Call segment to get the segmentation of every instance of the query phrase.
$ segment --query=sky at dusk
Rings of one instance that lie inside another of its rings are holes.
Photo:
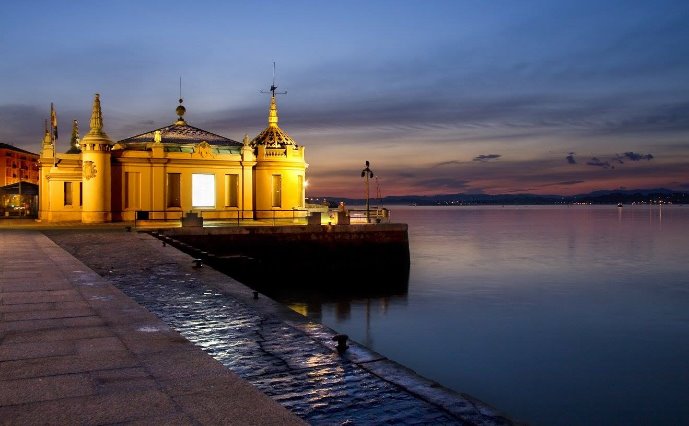
[[[333,2],[309,1],[272,2],[196,1],[52,1],[4,2],[0,19],[0,141],[38,153],[51,101],[57,109],[62,151],[68,150],[71,119],[78,119],[85,135],[94,92],[101,94],[106,133],[115,141],[173,123],[181,79],[188,124],[237,140],[258,134],[267,124],[269,95],[259,93],[271,85],[273,60],[277,63],[277,85],[289,93],[278,97],[280,127],[306,148],[308,196],[363,197],[364,188],[360,173],[366,159],[377,176],[382,195],[460,193],[510,193],[573,194],[605,189],[665,188],[689,191],[689,2],[685,1],[361,1]]]

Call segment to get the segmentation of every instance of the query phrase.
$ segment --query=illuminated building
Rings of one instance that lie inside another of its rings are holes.
[[[38,155],[5,143],[0,143],[0,217],[36,215],[37,202],[37,185],[39,181]]]
[[[28,182],[34,184],[38,184],[39,180],[39,173],[38,164],[39,155],[21,149],[5,143],[0,143],[0,187],[20,182]]]
[[[296,209],[303,209],[305,196],[305,169],[304,147],[299,146],[279,127],[276,101],[274,92],[271,98],[267,128],[252,139],[245,135],[242,143],[189,125],[184,118],[185,110],[181,100],[176,110],[178,117],[171,125],[130,137],[113,143],[104,131],[99,94],[95,96],[88,134],[78,142],[78,132],[74,129],[72,140],[77,140],[80,149],[71,148],[68,153],[56,154],[54,138],[46,131],[40,158],[40,219],[49,222],[75,221],[94,223],[140,219],[159,220],[176,220],[192,210],[207,219],[255,218],[293,215]]]

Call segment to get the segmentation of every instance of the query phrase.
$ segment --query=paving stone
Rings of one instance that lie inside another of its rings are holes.
[[[182,395],[174,397],[175,402],[189,415],[202,424],[225,424],[254,425],[259,426],[274,422],[274,424],[288,424],[292,422],[292,418],[286,414],[281,418],[267,418],[266,414],[254,405],[244,399],[232,398],[240,392],[247,392],[246,388],[242,387],[238,389],[234,389],[230,387],[222,392],[206,392]],[[229,410],[238,414],[231,418],[226,418],[221,414]]]
[[[0,313],[19,312],[54,310],[58,307],[55,302],[45,302],[43,303],[38,303],[18,304],[8,305],[0,304]],[[88,308],[89,304],[84,301],[77,301],[73,302],[64,302],[60,303],[60,308],[65,309]]]
[[[62,341],[112,336],[113,332],[110,328],[100,326],[96,327],[82,327],[60,328],[42,330],[24,331],[8,332],[3,339],[3,343],[41,342]]]
[[[60,341],[58,342],[35,342],[13,343],[4,343],[0,344],[0,361],[51,357],[63,355],[75,354],[75,347],[73,342],[67,341]]]
[[[53,329],[69,327],[73,327],[96,326],[105,324],[104,320],[98,316],[88,316],[86,317],[79,317],[61,318],[34,320],[12,321],[5,321],[0,324],[0,333],[5,333],[13,331],[21,331],[38,330]]]
[[[0,362],[0,376],[5,380],[30,377],[36,377],[114,369],[140,366],[139,362],[130,352],[107,352],[103,353],[57,356],[46,358],[34,358],[14,360]]]
[[[82,299],[78,292],[73,289],[66,289],[64,290],[57,290],[51,291],[47,290],[31,291],[5,292],[3,295],[3,304],[11,305],[12,304],[38,303],[53,302],[60,302],[81,301]]]
[[[48,376],[42,377],[0,381],[0,406],[15,405],[39,401],[50,400],[95,394],[96,390],[94,384],[87,375],[70,374],[68,375]]]
[[[89,376],[93,382],[99,394],[120,393],[125,393],[133,391],[154,390],[158,390],[159,386],[158,381],[148,372],[142,367],[135,367],[133,368],[112,369],[89,372]]]
[[[124,352],[128,350],[118,337],[110,336],[106,337],[99,337],[87,339],[74,340],[74,346],[78,354],[88,354],[106,352],[119,351]]]
[[[94,311],[90,308],[70,308],[66,309],[63,308],[59,309],[45,310],[5,313],[2,318],[7,321],[18,321],[39,319],[70,318],[90,316],[94,316]]]
[[[150,390],[128,392],[44,401],[4,407],[0,407],[0,419],[12,419],[12,424],[50,424],[55,425],[78,424],[110,424],[136,421],[153,417],[164,417],[173,414],[184,414],[169,397],[160,391]]]

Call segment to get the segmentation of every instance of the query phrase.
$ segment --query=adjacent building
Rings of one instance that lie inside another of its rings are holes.
[[[5,143],[0,143],[0,187],[2,187],[20,182],[28,182],[34,184],[38,184],[39,180],[39,169],[38,165],[39,155],[30,152]]]
[[[5,143],[0,143],[0,217],[21,216],[35,216],[37,211],[38,199],[39,166],[38,165],[39,155]]]
[[[97,223],[138,219],[161,220],[175,220],[192,211],[208,219],[258,218],[293,215],[304,207],[306,162],[303,148],[279,127],[276,99],[274,92],[270,102],[267,127],[252,139],[247,136],[240,142],[192,126],[183,118],[186,111],[181,99],[176,111],[177,119],[170,125],[114,142],[105,134],[99,94],[94,97],[89,133],[79,140],[77,129],[73,129],[71,149],[66,153],[55,153],[55,142],[50,131],[46,130],[40,157],[40,219],[49,222],[78,221],[85,223]]]

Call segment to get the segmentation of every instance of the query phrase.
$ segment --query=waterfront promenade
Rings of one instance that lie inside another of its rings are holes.
[[[17,389],[22,382],[31,391],[0,391],[0,418],[22,423],[55,418],[54,423],[75,422],[92,424],[126,422],[155,423],[187,423],[287,424],[300,422],[265,395],[312,424],[511,424],[510,420],[491,407],[464,394],[447,389],[352,341],[344,354],[336,352],[333,331],[298,314],[262,295],[254,299],[252,289],[208,267],[195,268],[190,256],[146,234],[141,234],[113,226],[42,229],[50,238],[36,230],[0,230],[2,270],[0,307],[2,311],[0,378],[2,389]],[[23,294],[29,281],[32,295]],[[34,306],[21,308],[29,298]]]
[[[110,424],[114,423],[161,424],[303,424],[303,421],[212,358],[39,232],[30,230],[12,231],[0,229],[0,424]]]

